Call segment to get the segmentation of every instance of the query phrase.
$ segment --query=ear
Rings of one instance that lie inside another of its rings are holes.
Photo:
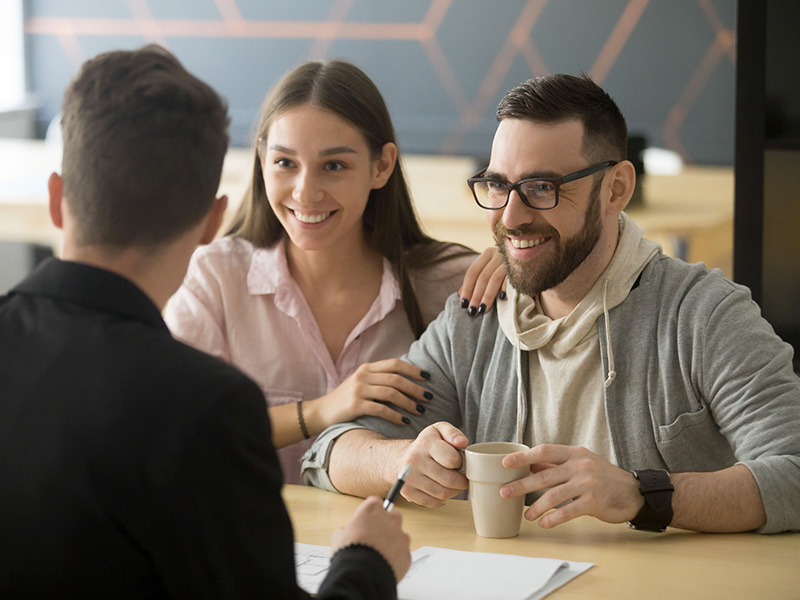
[[[224,195],[215,199],[209,212],[206,218],[206,225],[199,244],[206,244],[211,242],[215,237],[223,221],[228,202],[228,196]]]
[[[635,169],[633,165],[630,161],[625,160],[610,168],[604,187],[608,190],[608,199],[606,213],[615,215],[623,211],[632,197],[636,181]]]
[[[224,195],[215,199],[209,212],[206,219],[206,226],[199,244],[207,244],[213,241],[223,221],[228,202],[228,196]]]
[[[48,180],[49,204],[49,212],[52,223],[59,229],[63,229],[63,214],[62,210],[63,192],[63,180],[57,173],[52,172]]]
[[[397,161],[398,151],[397,147],[394,143],[388,142],[383,147],[380,156],[374,162],[374,169],[372,189],[379,189],[385,186],[388,180],[394,171]]]

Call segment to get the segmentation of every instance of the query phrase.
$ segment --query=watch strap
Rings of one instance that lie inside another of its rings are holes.
[[[644,504],[635,518],[628,523],[630,527],[639,530],[648,531],[663,532],[671,522],[673,517],[672,502],[672,495],[674,488],[666,471],[660,470],[647,469],[630,471],[640,483],[640,492],[644,498]]]

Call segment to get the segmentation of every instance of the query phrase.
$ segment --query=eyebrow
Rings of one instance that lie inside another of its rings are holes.
[[[323,157],[337,154],[348,153],[355,154],[356,150],[347,146],[337,146],[320,151],[319,156]],[[293,150],[278,144],[272,144],[267,148],[278,152],[288,154],[293,156],[297,154],[297,152]]]
[[[356,154],[356,150],[350,147],[346,146],[339,146],[320,151],[319,156],[328,156],[338,154],[347,153]]]
[[[536,179],[540,178],[547,179],[557,179],[563,176],[561,174],[550,171],[542,171],[538,172],[534,172],[524,173],[522,177],[518,180]],[[484,177],[500,181],[507,182],[508,180],[506,177],[494,171],[488,170],[484,173]]]

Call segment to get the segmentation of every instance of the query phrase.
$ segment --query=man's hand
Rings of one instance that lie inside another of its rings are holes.
[[[426,427],[407,448],[401,457],[398,465],[411,464],[411,471],[400,494],[409,501],[425,506],[434,507],[440,506],[448,499],[468,488],[468,482],[465,476],[458,471],[462,462],[462,455],[458,450],[466,447],[469,442],[465,435],[457,428],[447,422],[439,422]]]
[[[345,527],[336,530],[332,537],[332,553],[345,546],[356,543],[364,544],[373,548],[381,554],[391,566],[397,582],[401,580],[408,570],[411,562],[410,549],[410,538],[401,528],[402,518],[399,511],[388,512],[383,509],[381,499],[372,495],[358,507],[353,517]]]
[[[610,523],[620,523],[633,519],[645,502],[639,491],[639,484],[631,473],[615,466],[584,448],[546,444],[536,446],[529,450],[508,455],[503,459],[503,465],[509,469],[530,465],[532,475],[503,486],[500,491],[501,495],[507,498],[541,490],[547,490],[525,513],[525,518],[531,521],[539,519],[539,527],[549,528],[583,515],[589,515]]]

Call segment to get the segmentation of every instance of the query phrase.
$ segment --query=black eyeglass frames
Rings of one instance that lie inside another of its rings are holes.
[[[503,208],[507,205],[512,191],[516,190],[524,203],[529,207],[536,210],[548,210],[556,207],[558,203],[558,194],[560,186],[566,183],[589,176],[606,168],[616,165],[617,161],[605,161],[557,178],[530,178],[511,183],[484,177],[486,168],[467,180],[476,202],[480,207],[489,210],[498,210]]]

